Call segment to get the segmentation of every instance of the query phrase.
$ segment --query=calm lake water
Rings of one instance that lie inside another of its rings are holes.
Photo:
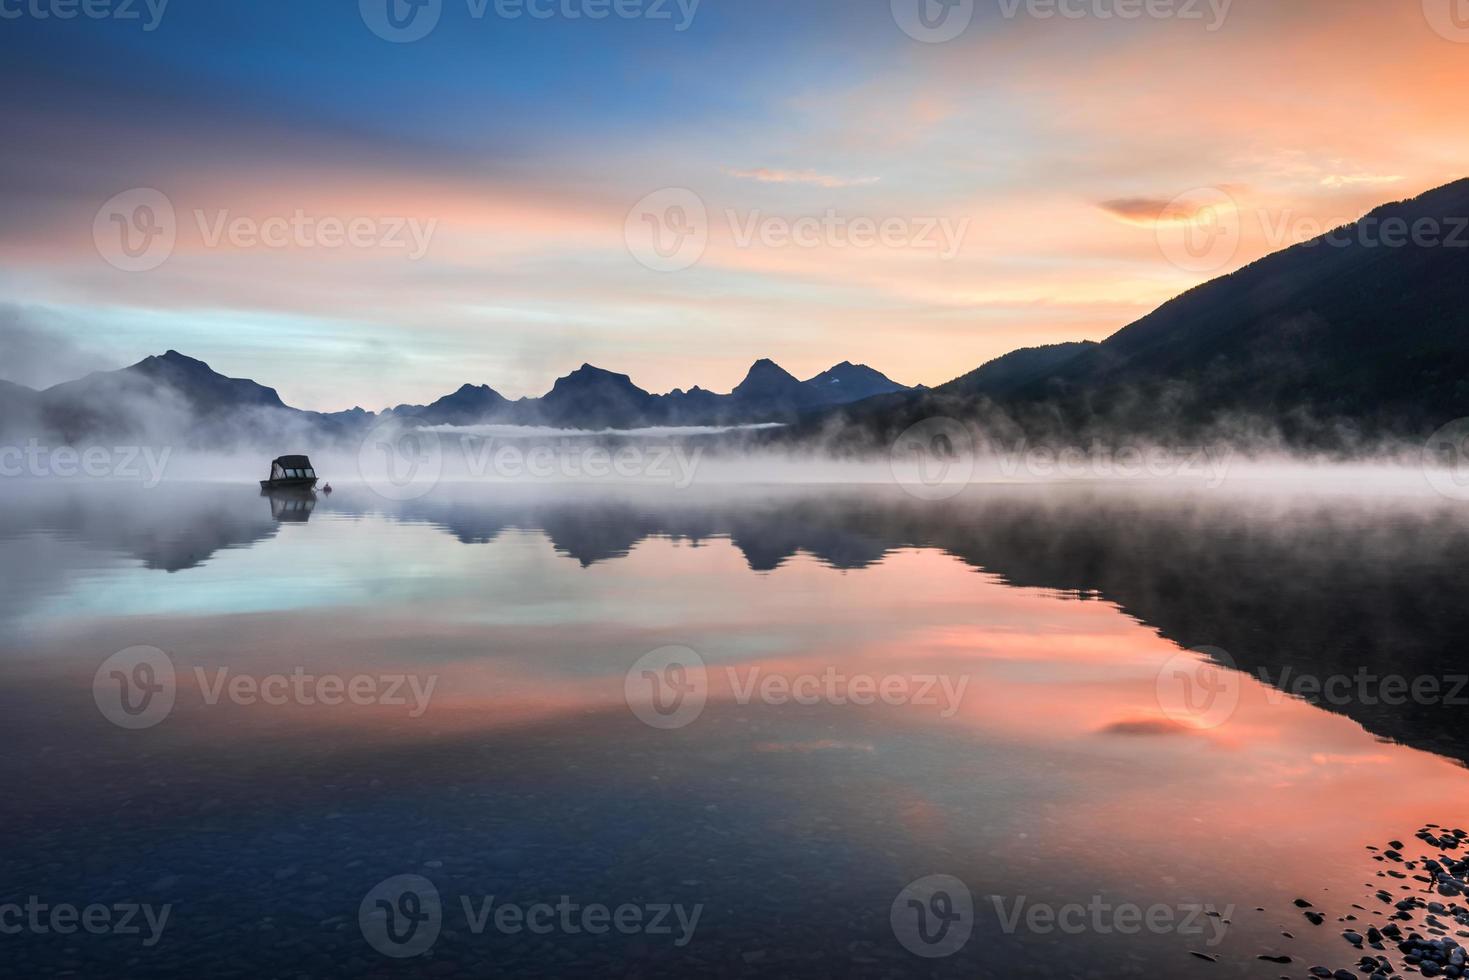
[[[1464,640],[1468,635],[1469,515],[1445,500],[978,486],[952,501],[920,502],[890,489],[745,487],[721,493],[442,487],[421,500],[394,504],[351,486],[306,504],[227,485],[65,488],[11,484],[0,523],[0,723],[6,736],[0,902],[49,907],[0,917],[0,950],[10,975],[197,976],[807,975],[812,976],[1280,977],[1357,964],[1342,930],[1386,921],[1384,900],[1428,893],[1423,873],[1372,850],[1402,840],[1409,860],[1430,852],[1413,835],[1427,824],[1469,823]],[[1438,679],[1437,694],[1394,699],[1380,678]],[[50,910],[98,906],[95,935]],[[1313,926],[1295,899],[1326,916]]]

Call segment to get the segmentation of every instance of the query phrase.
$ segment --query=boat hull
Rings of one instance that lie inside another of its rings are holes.
[[[286,479],[264,480],[259,481],[261,490],[309,490],[314,488],[317,482],[316,478],[284,478]]]

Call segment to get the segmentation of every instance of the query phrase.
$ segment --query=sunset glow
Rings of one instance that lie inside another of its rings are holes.
[[[290,405],[326,410],[432,400],[464,382],[487,383],[508,396],[538,395],[583,360],[623,373],[653,392],[694,385],[727,392],[757,357],[769,356],[804,378],[843,358],[871,364],[904,383],[936,384],[1018,346],[1106,336],[1188,287],[1396,200],[1459,177],[1469,149],[1469,47],[1439,29],[1420,3],[1344,0],[1329,6],[1238,0],[1202,20],[1009,17],[982,4],[964,34],[940,45],[917,42],[897,28],[885,3],[705,4],[682,32],[673,23],[476,18],[449,2],[432,34],[409,45],[384,42],[350,9],[177,4],[152,32],[114,22],[16,20],[3,28],[21,40],[0,72],[20,96],[0,110],[6,130],[30,135],[0,147],[0,279],[10,303],[0,315],[69,337],[87,361],[117,366],[177,346],[235,376],[270,377]],[[135,187],[160,189],[176,209],[178,242],[167,262],[148,272],[122,272],[99,257],[92,221],[105,200]],[[623,226],[637,201],[666,187],[692,190],[708,209],[708,246],[693,267],[669,274],[644,268],[631,255]],[[1232,255],[1202,271],[1172,264],[1157,238],[1175,200],[1204,188],[1222,189],[1238,203],[1239,243]],[[297,216],[313,221],[416,222],[426,247],[331,247],[294,238],[280,248],[215,234],[226,220]],[[792,222],[831,214],[843,221],[902,222],[908,239],[865,246],[827,235],[811,246],[742,239],[754,221]],[[950,257],[915,240],[928,222],[964,229]]]

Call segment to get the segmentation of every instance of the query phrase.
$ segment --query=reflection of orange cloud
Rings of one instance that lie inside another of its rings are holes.
[[[1242,674],[1239,708],[1218,727],[1175,739],[1159,714],[1156,674],[1179,648],[1109,603],[1008,586],[949,555],[919,548],[900,551],[861,571],[839,572],[803,555],[767,574],[752,574],[731,539],[718,537],[695,549],[665,538],[646,539],[618,563],[581,568],[537,535],[517,532],[471,547],[428,525],[394,526],[395,552],[455,573],[439,581],[470,584],[463,592],[348,593],[371,604],[214,617],[199,609],[183,624],[153,619],[148,633],[161,646],[195,653],[244,671],[285,670],[306,657],[314,671],[431,673],[440,677],[430,711],[411,721],[402,709],[202,707],[191,689],[152,736],[197,755],[224,745],[247,750],[280,743],[290,754],[419,752],[424,784],[487,777],[483,756],[456,754],[459,745],[496,750],[531,743],[546,753],[545,778],[588,781],[656,778],[669,793],[683,790],[667,762],[739,777],[742,789],[791,793],[769,824],[775,834],[832,833],[815,815],[848,808],[839,830],[881,854],[917,841],[947,847],[959,860],[1002,845],[1015,861],[1067,859],[1068,873],[1087,885],[1113,880],[1131,888],[1153,871],[1178,877],[1185,889],[1249,895],[1251,904],[1286,906],[1305,882],[1342,896],[1363,883],[1353,859],[1362,843],[1381,842],[1469,806],[1463,769],[1427,753],[1378,742],[1351,719],[1287,697]],[[932,706],[737,704],[725,679],[724,666],[788,676],[834,666],[848,674],[942,674],[970,679],[959,713],[946,717]],[[623,673],[639,653],[675,639],[701,651],[713,674],[704,715],[677,733],[642,726],[623,705]],[[66,684],[87,699],[96,661],[75,656],[114,643],[120,622],[84,618],[53,637],[58,655],[30,661],[38,675],[71,668]],[[231,551],[180,574],[176,589],[241,561],[250,551]],[[371,535],[312,523],[318,534],[340,529],[338,547]],[[769,780],[783,769],[812,775],[798,785]],[[840,786],[814,806],[799,794]],[[307,652],[281,642],[288,637],[311,637]],[[1384,792],[1385,779],[1415,792]],[[289,545],[284,534],[261,548]]]
[[[1099,730],[1100,734],[1132,736],[1168,736],[1200,733],[1203,729],[1196,728],[1168,718],[1136,718],[1120,720],[1109,724]]]

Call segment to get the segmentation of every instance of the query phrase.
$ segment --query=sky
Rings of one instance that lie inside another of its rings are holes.
[[[584,361],[627,374],[645,389],[732,388],[761,356],[805,378],[843,360],[870,364],[902,383],[940,384],[1016,347],[1106,337],[1185,289],[1391,202],[1465,176],[1469,141],[1469,2],[1448,0],[862,0],[0,0],[0,377],[39,387],[173,348],[277,388],[288,405],[323,410],[428,402],[467,383],[488,384],[509,397],[540,394]]]

